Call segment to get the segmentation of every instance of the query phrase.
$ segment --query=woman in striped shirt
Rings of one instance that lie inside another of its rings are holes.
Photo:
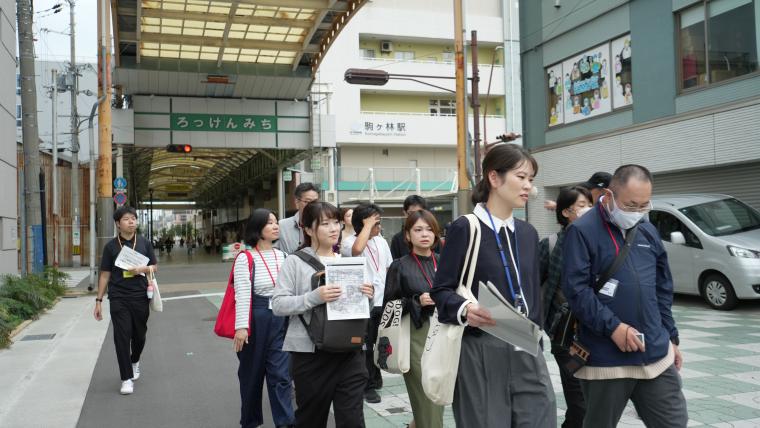
[[[281,350],[286,330],[286,318],[273,315],[271,300],[285,253],[273,247],[273,242],[279,238],[279,228],[276,216],[269,209],[256,209],[249,218],[246,226],[245,243],[254,250],[241,252],[235,260],[234,279],[236,314],[234,346],[240,363],[238,373],[242,406],[240,423],[243,428],[254,428],[263,424],[262,401],[263,383],[265,376],[274,423],[278,427],[292,426],[295,421],[292,399],[291,379],[289,373],[289,355]],[[253,261],[253,267],[249,263],[249,255]],[[249,343],[249,326],[252,338]]]

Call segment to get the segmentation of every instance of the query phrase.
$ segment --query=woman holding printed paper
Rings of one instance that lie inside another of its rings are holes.
[[[333,284],[322,285],[313,290],[311,284],[312,278],[318,271],[298,255],[302,251],[307,258],[325,262],[339,256],[332,251],[340,234],[340,214],[337,208],[326,202],[312,202],[304,208],[301,219],[305,241],[300,250],[286,259],[280,272],[272,300],[273,314],[280,316],[290,316],[282,350],[291,353],[291,373],[295,384],[297,407],[295,414],[297,427],[326,427],[331,405],[334,410],[336,428],[364,428],[364,423],[362,394],[367,380],[364,352],[360,349],[343,352],[328,352],[316,348],[309,335],[304,323],[311,323],[312,308],[340,299],[342,292],[341,286]],[[374,296],[374,288],[368,284],[362,284],[361,291],[371,300]],[[303,323],[298,315],[304,315]]]
[[[438,256],[431,249],[438,244],[440,231],[436,219],[429,211],[422,210],[409,213],[402,232],[411,253],[393,262],[388,271],[384,299],[384,305],[393,300],[401,299],[404,307],[403,311],[404,315],[409,314],[411,319],[410,350],[410,370],[403,375],[413,411],[414,419],[410,426],[414,428],[442,428],[444,407],[430,401],[425,395],[421,381],[421,358],[430,324],[429,319],[435,308],[435,304],[431,298],[430,293],[438,266]]]
[[[468,218],[460,217],[448,228],[447,241],[461,244],[444,246],[431,295],[437,307],[439,320],[445,323],[465,325],[453,404],[456,425],[461,428],[476,427],[523,427],[556,428],[556,407],[554,393],[543,354],[533,356],[477,328],[495,324],[489,311],[457,294],[456,290],[465,258],[470,235]],[[538,263],[538,234],[529,223],[514,218],[513,211],[525,207],[538,168],[535,160],[524,148],[511,144],[501,144],[491,148],[482,163],[483,178],[473,191],[472,197],[481,235],[478,256],[475,262],[472,292],[477,298],[479,282],[494,284],[508,302],[536,324],[541,325],[541,294]]]
[[[273,242],[279,238],[279,228],[277,219],[273,212],[260,207],[252,213],[247,222],[245,232],[245,243],[254,250],[241,252],[236,258],[234,263],[235,325],[234,349],[240,362],[238,372],[241,400],[241,414],[240,425],[244,428],[256,428],[264,423],[262,409],[263,385],[266,380],[273,421],[278,428],[292,426],[294,419],[291,380],[289,372],[289,355],[282,350],[286,326],[286,317],[272,315],[271,301],[281,267],[285,259],[285,253],[273,247]],[[249,266],[249,254],[254,264]]]
[[[157,263],[151,243],[137,233],[137,217],[135,208],[124,206],[117,209],[113,216],[119,234],[104,247],[101,260],[100,271],[94,316],[97,321],[102,320],[102,301],[107,289],[109,298],[111,319],[113,324],[114,341],[121,379],[120,393],[124,395],[133,393],[134,387],[133,381],[140,377],[140,359],[145,343],[149,313],[148,280],[146,274],[156,271]],[[133,264],[131,269],[125,269],[124,259]]]

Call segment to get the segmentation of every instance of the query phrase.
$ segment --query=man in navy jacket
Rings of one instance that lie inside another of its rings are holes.
[[[571,309],[580,321],[578,339],[590,352],[589,362],[574,375],[580,380],[587,406],[584,427],[615,427],[629,399],[633,401],[639,415],[648,427],[686,427],[688,417],[679,374],[682,362],[677,329],[672,315],[673,285],[666,253],[656,229],[643,218],[651,207],[652,175],[647,169],[638,165],[624,165],[616,170],[609,188],[591,212],[577,220],[569,227],[564,241],[562,287]],[[597,294],[593,288],[596,281],[610,266],[625,244],[626,234],[638,223],[638,230],[626,260]]]

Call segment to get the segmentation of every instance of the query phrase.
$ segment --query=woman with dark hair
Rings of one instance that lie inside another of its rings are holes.
[[[570,358],[567,348],[574,332],[568,304],[561,290],[562,250],[566,229],[574,221],[591,209],[593,200],[589,190],[581,185],[562,189],[557,197],[555,210],[557,221],[561,228],[559,232],[540,241],[539,246],[540,276],[543,290],[544,328],[551,340],[551,351],[559,366],[566,406],[565,419],[561,428],[582,427],[585,413],[585,404],[579,380],[565,369],[565,364]]]
[[[263,382],[266,376],[268,394],[274,423],[278,427],[292,426],[295,421],[292,399],[291,379],[289,373],[289,355],[282,350],[287,324],[285,317],[273,315],[271,301],[285,256],[283,252],[273,247],[273,242],[279,238],[279,228],[277,218],[271,210],[261,208],[255,210],[248,219],[245,230],[245,245],[252,247],[252,251],[245,250],[236,257],[234,267],[235,309],[236,313],[234,347],[240,362],[238,371],[241,399],[241,427],[254,428],[263,424],[262,401]],[[253,266],[248,265],[249,255],[253,261]],[[250,326],[252,338],[247,334]]]
[[[273,299],[273,310],[276,315],[291,316],[282,350],[290,352],[292,363],[291,371],[297,392],[296,427],[326,427],[331,405],[334,409],[335,423],[337,428],[364,428],[362,393],[367,380],[367,371],[362,350],[342,352],[328,352],[316,349],[299,317],[304,316],[306,324],[311,321],[311,308],[337,300],[342,294],[341,286],[334,284],[327,284],[311,290],[311,278],[317,271],[299,256],[297,251],[294,256],[288,257],[283,265]],[[301,220],[304,231],[304,243],[298,251],[302,251],[307,255],[325,261],[339,256],[332,250],[340,234],[340,214],[337,208],[326,202],[311,202],[304,208]],[[374,287],[365,283],[360,290],[371,300],[374,295]]]
[[[403,311],[404,315],[409,314],[411,319],[410,350],[410,370],[403,375],[413,411],[414,419],[409,427],[416,428],[443,428],[443,406],[437,405],[428,399],[423,390],[421,380],[422,373],[421,359],[429,327],[429,317],[434,313],[435,305],[430,295],[434,277],[438,267],[438,256],[431,250],[438,243],[440,230],[436,219],[429,211],[421,210],[409,213],[404,224],[403,234],[410,253],[394,261],[388,270],[384,300],[384,305],[393,300],[401,299],[404,307]]]
[[[342,228],[341,237],[339,243],[343,241],[346,237],[355,235],[354,229],[352,223],[353,208],[347,207],[341,207],[340,210],[340,215]]]
[[[543,353],[533,356],[477,328],[496,325],[489,311],[457,294],[456,290],[466,255],[470,224],[467,218],[461,217],[452,223],[447,235],[448,245],[444,246],[431,295],[437,306],[439,321],[466,326],[462,340],[458,374],[453,401],[453,408],[456,424],[459,428],[509,426],[551,428],[556,427],[556,407],[554,394]],[[538,235],[532,225],[513,217],[513,210],[525,207],[538,168],[535,159],[522,147],[511,144],[498,144],[487,153],[482,164],[483,178],[474,190],[472,196],[481,236],[478,256],[475,262],[472,293],[478,297],[478,283],[491,281],[510,304],[539,326],[542,322],[541,297],[538,263]]]

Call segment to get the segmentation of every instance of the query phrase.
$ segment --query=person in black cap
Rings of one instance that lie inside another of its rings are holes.
[[[606,172],[600,171],[595,173],[585,182],[579,185],[586,188],[591,192],[593,199],[593,203],[597,202],[600,196],[604,194],[610,183],[612,178],[612,175]]]
[[[589,189],[593,198],[592,201],[595,205],[600,196],[604,195],[605,191],[611,182],[612,175],[604,171],[600,171],[594,173],[587,181],[579,184],[579,186]],[[556,202],[552,200],[546,200],[543,207],[549,211],[555,211],[556,207]]]

